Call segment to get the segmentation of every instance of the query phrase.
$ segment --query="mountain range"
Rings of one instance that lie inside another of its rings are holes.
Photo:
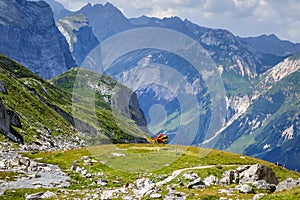
[[[182,20],[178,17],[171,17],[162,19],[144,16],[130,19],[126,18],[121,11],[110,3],[93,5],[88,4],[76,12],[67,11],[63,6],[52,0],[47,0],[50,6],[43,2],[31,2],[24,0],[17,0],[9,1],[0,0],[3,6],[0,15],[0,28],[3,33],[0,37],[0,53],[12,58],[42,77],[47,79],[55,77],[51,82],[70,94],[70,88],[66,87],[72,79],[68,78],[75,70],[67,71],[72,67],[83,63],[87,55],[100,43],[123,31],[153,27],[173,30],[183,34],[197,42],[208,54],[219,71],[223,81],[225,90],[226,114],[221,129],[212,136],[207,137],[208,125],[212,116],[211,103],[211,97],[202,74],[197,73],[191,64],[181,57],[171,52],[157,49],[139,49],[118,57],[112,64],[109,70],[104,73],[130,88],[136,93],[139,103],[134,104],[140,106],[144,114],[139,111],[138,119],[145,119],[135,123],[144,126],[147,122],[153,135],[161,132],[176,133],[180,128],[180,120],[185,119],[187,124],[191,123],[182,116],[190,116],[194,109],[190,108],[183,112],[180,111],[180,101],[176,93],[171,95],[168,91],[175,91],[179,85],[176,81],[171,83],[164,80],[162,68],[151,71],[151,80],[158,80],[157,84],[143,85],[148,79],[144,71],[134,69],[154,65],[163,65],[175,70],[188,82],[193,86],[193,94],[197,99],[201,108],[201,112],[197,113],[199,117],[197,133],[191,144],[228,150],[265,159],[274,162],[284,163],[290,168],[300,168],[300,163],[293,161],[300,154],[297,144],[300,129],[299,120],[300,111],[299,106],[299,58],[300,44],[281,40],[274,35],[264,35],[256,37],[241,38],[224,29],[214,29],[200,26],[186,19]],[[165,110],[163,122],[159,121],[153,123],[151,113],[153,105],[160,105]],[[54,24],[53,13],[56,21]]]

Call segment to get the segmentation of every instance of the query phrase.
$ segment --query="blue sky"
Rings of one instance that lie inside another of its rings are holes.
[[[178,16],[184,19],[186,18],[202,26],[217,28],[223,28],[229,30],[235,34],[241,36],[255,36],[265,34],[275,33],[279,38],[289,40],[295,42],[300,42],[300,1],[296,0],[110,0],[110,2],[120,9],[124,13],[126,17],[137,17],[143,15],[152,16],[161,18],[163,17]],[[104,4],[107,0],[57,0],[67,8],[73,10],[77,10],[89,2],[93,4],[99,3]]]

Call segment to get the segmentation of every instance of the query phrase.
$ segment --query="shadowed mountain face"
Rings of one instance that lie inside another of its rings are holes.
[[[293,43],[289,41],[284,41],[279,39],[276,35],[272,34],[268,35],[263,35],[255,37],[251,37],[241,38],[241,40],[246,42],[252,46],[257,51],[265,54],[269,54],[279,56],[285,56],[292,55],[298,52],[300,52],[300,44],[298,43]]]
[[[124,16],[122,12],[111,4],[110,3],[106,3],[105,5],[98,4],[94,5],[88,4],[84,7],[75,13],[76,14],[82,14],[87,17],[88,20],[92,28],[95,35],[98,39],[101,42],[109,37],[122,31],[129,30],[127,29],[133,28],[128,19]]]
[[[60,74],[76,65],[76,64],[69,50],[66,40],[56,27],[51,9],[47,3],[41,1],[37,2],[23,1],[14,1],[1,0],[0,15],[0,53],[9,56],[27,67],[35,73],[45,78],[50,78]]]

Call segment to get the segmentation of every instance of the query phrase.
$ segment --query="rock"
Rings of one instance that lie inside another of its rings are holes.
[[[10,161],[10,165],[13,167],[17,167],[20,166],[20,158],[17,157],[15,158]]]
[[[185,200],[186,198],[185,194],[182,192],[178,192],[175,190],[169,190],[169,192],[164,198],[164,200]]]
[[[219,182],[221,185],[229,185],[233,183],[235,178],[234,179],[235,171],[233,170],[229,170],[224,172],[223,171],[222,177]]]
[[[253,182],[252,186],[260,190],[269,190],[270,192],[274,192],[276,190],[276,186],[273,184],[269,184],[264,180],[261,180]]]
[[[38,174],[37,174],[28,174],[27,176],[30,178],[38,178],[42,176]]]
[[[148,178],[143,178],[136,180],[134,184],[136,187],[136,189],[133,189],[133,194],[134,192],[135,197],[140,198],[144,197],[147,194],[149,194],[154,191],[154,184],[152,183],[151,182]]]
[[[6,169],[6,166],[5,161],[1,160],[0,161],[0,169]]]
[[[88,175],[87,174],[87,170],[86,169],[82,169],[81,171],[81,175],[84,176]]]
[[[218,185],[219,184],[219,180],[216,176],[212,175],[210,175],[210,176],[205,178],[203,182],[204,182],[206,186],[214,185]]]
[[[238,168],[236,170],[237,173],[240,173],[250,168],[250,165],[240,165],[242,166],[238,166]]]
[[[199,178],[195,179],[196,180],[189,182],[187,187],[191,189],[192,188],[205,188],[205,184],[202,180],[201,178]]]
[[[20,162],[21,164],[26,166],[30,166],[30,159],[26,157],[22,157],[21,159],[20,157]]]
[[[233,188],[229,188],[227,189],[220,189],[219,188],[218,193],[225,193],[228,195],[226,196],[231,196],[232,195],[232,191],[233,192],[237,189]]]
[[[81,160],[87,160],[91,157],[87,156],[83,156],[82,155]]]
[[[113,191],[109,190],[105,190],[105,192],[104,190],[100,198],[102,200],[106,200],[113,199],[114,196]]]
[[[192,181],[200,177],[196,174],[194,172],[193,174],[185,173],[184,175],[183,173],[183,178],[186,180]]]
[[[246,184],[242,184],[244,185],[238,185],[234,188],[237,189],[238,189],[240,193],[253,193],[253,188],[250,186]]]
[[[36,200],[41,199],[41,198],[44,193],[42,192],[40,192],[38,193],[26,195],[28,194],[25,194],[25,199],[28,200]]]
[[[43,167],[42,170],[48,172],[52,171],[53,170],[49,167]]]
[[[98,163],[100,161],[93,159],[92,160],[91,158],[90,163],[95,164],[93,163]]]
[[[84,176],[87,178],[91,178],[93,176],[91,175],[93,174],[89,173]]]
[[[2,92],[4,94],[8,94],[5,84],[0,80],[0,92]]]
[[[287,178],[287,179],[279,183],[276,188],[276,192],[286,190],[288,190],[300,185],[299,180],[296,180],[291,178]]]
[[[255,194],[253,198],[251,199],[254,200],[258,200],[267,195],[263,193],[259,193],[261,194]]]
[[[117,157],[125,157],[126,155],[125,154],[117,153],[111,153],[112,156]]]
[[[41,185],[43,184],[39,181],[37,181],[30,184],[37,186],[35,185]]]
[[[55,197],[57,195],[55,193],[48,191],[46,191],[41,197],[41,199],[46,199]]]
[[[273,184],[278,184],[278,180],[275,174],[272,169],[263,165],[259,164],[255,164],[255,165],[250,166],[250,168],[244,171],[239,174],[239,184],[252,183],[259,180],[264,180],[268,183]]]
[[[150,198],[155,199],[159,199],[163,196],[161,194],[155,193],[153,194],[152,195],[151,193]]]
[[[131,196],[124,196],[123,195],[122,200],[133,200],[135,199]]]
[[[99,185],[104,186],[108,185],[107,184],[106,182],[100,182]]]
[[[75,165],[71,165],[70,169],[71,171],[75,171],[77,166]]]

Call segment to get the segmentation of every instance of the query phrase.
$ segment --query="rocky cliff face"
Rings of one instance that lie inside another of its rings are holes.
[[[219,148],[254,156],[270,161],[283,163],[289,168],[294,169],[299,167],[300,163],[294,159],[299,153],[297,145],[299,141],[300,120],[299,99],[300,95],[299,86],[300,65],[299,54],[286,59],[260,76],[260,81],[253,89],[247,93],[232,96],[229,100],[229,108],[233,114],[223,130],[221,132],[216,147]]]
[[[32,2],[24,0],[13,0],[11,1],[1,0],[0,15],[0,53],[9,56],[24,65],[37,74],[45,78],[50,78],[59,74],[76,65],[76,64],[72,57],[65,39],[55,25],[51,9],[48,4],[42,1],[36,2]]]
[[[24,142],[23,139],[13,127],[14,126],[20,128],[22,127],[19,117],[14,111],[8,110],[1,100],[0,103],[0,132],[2,133],[12,140],[18,143],[22,143]],[[8,95],[7,89],[4,83],[0,80],[0,93],[1,91],[4,95]]]
[[[85,58],[93,48],[95,48],[99,43],[93,32],[91,27],[86,17],[80,14],[76,15],[69,16],[59,20],[56,24],[61,33],[65,36],[69,45],[69,48],[72,54],[78,65],[82,65],[81,64]]]

